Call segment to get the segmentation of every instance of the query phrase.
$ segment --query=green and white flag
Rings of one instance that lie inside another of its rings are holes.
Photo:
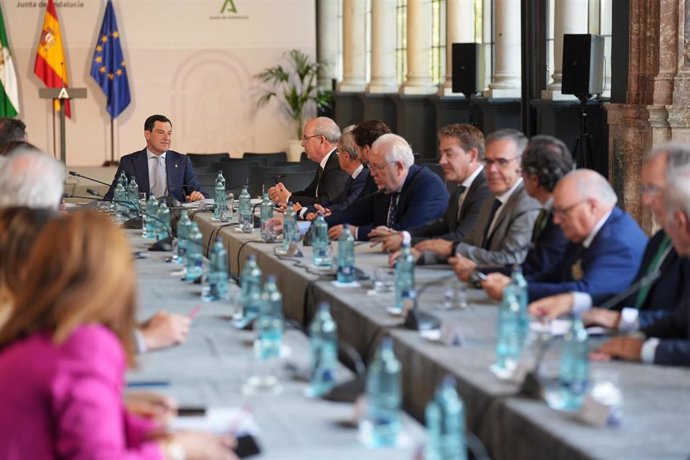
[[[19,113],[19,101],[17,81],[17,77],[10,51],[1,6],[0,8],[0,69],[0,117],[13,117]]]

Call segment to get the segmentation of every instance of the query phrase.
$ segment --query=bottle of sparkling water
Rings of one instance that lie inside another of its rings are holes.
[[[521,346],[519,326],[520,312],[519,304],[512,285],[509,284],[504,290],[498,317],[498,339],[496,351],[497,355],[497,361],[496,366],[498,370],[512,372],[517,364],[521,351]]]
[[[168,207],[163,200],[158,207],[158,226],[159,230],[157,239],[164,239],[170,237],[170,211]]]
[[[139,190],[138,185],[136,179],[133,174],[126,188],[126,200],[129,204],[129,209],[131,213],[139,212],[139,196],[138,198]]]
[[[338,240],[337,281],[341,283],[351,283],[355,281],[355,271],[354,266],[355,262],[354,249],[354,238],[351,232],[348,224],[344,224],[343,227],[342,232]]]
[[[283,331],[283,309],[282,296],[277,287],[275,277],[271,275],[267,278],[261,298],[261,304],[259,314],[256,325],[258,331],[259,347],[259,356],[263,359],[267,359],[280,357]]]
[[[214,193],[214,199],[213,214],[212,221],[223,221],[225,217],[226,207],[226,188],[225,190],[226,182],[221,170],[219,170],[217,176],[215,180]]]
[[[246,184],[242,190],[239,196],[239,216],[240,220],[241,228],[244,233],[251,233],[253,229],[253,221],[251,201],[251,197],[249,193]]]
[[[283,251],[287,252],[289,250],[290,244],[299,239],[295,238],[295,234],[298,234],[296,214],[294,210],[291,202],[288,202],[283,218],[283,243],[282,247]]]
[[[186,273],[185,280],[189,282],[194,282],[203,275],[202,235],[196,222],[191,222],[187,244],[186,258]]]
[[[588,335],[586,330],[579,315],[573,315],[571,327],[564,338],[560,363],[559,379],[562,387],[562,409],[569,410],[574,410],[579,409],[587,392],[589,381],[589,358]]]
[[[207,300],[218,300],[227,299],[228,295],[228,253],[224,247],[221,239],[217,238],[211,251],[209,263],[209,269],[207,278],[209,287],[209,291],[207,296]]]
[[[241,293],[240,300],[241,306],[243,310],[243,316],[248,317],[254,317],[258,316],[260,306],[256,301],[260,301],[261,287],[261,279],[262,273],[256,262],[256,255],[250,254],[240,276]]]
[[[313,261],[313,265],[317,267],[331,267],[331,261],[329,247],[328,226],[322,214],[320,212],[318,216],[313,222],[312,239]]]
[[[151,239],[155,239],[156,237],[157,228],[158,206],[158,202],[153,195],[150,195],[147,201],[146,210],[146,214],[144,217],[144,238]]]
[[[262,241],[267,242],[271,242],[275,239],[272,231],[267,229],[267,224],[269,220],[273,217],[273,203],[270,199],[267,192],[264,192],[262,200],[260,207],[260,227],[261,237]]]
[[[330,305],[326,302],[321,302],[312,322],[309,327],[310,344],[311,352],[311,383],[308,393],[312,396],[321,396],[327,393],[332,389],[336,382],[336,371],[338,364],[338,355],[337,326],[333,318],[330,313]]]
[[[425,460],[467,460],[464,405],[455,388],[456,382],[452,377],[446,376],[438,387],[433,399],[427,405],[425,415],[427,427],[427,441],[424,454]]]
[[[401,366],[394,353],[391,338],[386,336],[382,341],[368,372],[366,384],[367,407],[365,418],[366,429],[364,438],[371,447],[394,447],[397,443],[397,439],[401,429],[400,412],[402,399]]]
[[[519,327],[520,341],[523,346],[529,334],[529,326],[530,318],[528,310],[528,286],[524,276],[520,265],[514,264],[512,271],[511,281],[519,306]]]
[[[415,296],[415,283],[414,270],[415,262],[410,250],[410,241],[402,243],[402,251],[395,264],[395,308],[400,311],[404,309],[407,302],[414,302]]]
[[[187,249],[189,245],[189,235],[191,227],[191,221],[188,214],[188,211],[185,209],[180,212],[180,217],[177,224],[177,258],[176,263],[180,265],[185,265]]]

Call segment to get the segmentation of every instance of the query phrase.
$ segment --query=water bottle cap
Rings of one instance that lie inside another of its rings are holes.
[[[441,383],[441,386],[446,387],[455,388],[457,383],[455,378],[454,377],[450,375],[445,375]]]
[[[267,278],[267,283],[276,283],[276,279],[275,275],[268,275]]]
[[[318,310],[321,311],[328,311],[330,310],[330,306],[329,302],[324,301],[320,301],[318,305]]]

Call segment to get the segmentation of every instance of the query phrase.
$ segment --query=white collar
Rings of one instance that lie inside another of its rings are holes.
[[[479,167],[468,177],[460,184],[465,187],[465,190],[469,189],[473,182],[483,169],[483,165],[479,165]]]
[[[351,176],[353,180],[357,178],[359,174],[363,171],[364,167],[364,165],[362,164],[360,164],[351,175]]]
[[[323,157],[320,163],[320,166],[322,170],[325,170],[326,163],[327,163],[330,157],[336,150],[335,148],[328,153],[328,154]]]
[[[157,158],[163,158],[165,161],[166,157],[167,151],[162,153],[161,155],[156,155],[153,153],[147,148],[146,150],[148,159]]]
[[[502,194],[496,197],[501,203],[501,205],[503,205],[507,202],[518,187],[522,184],[523,180],[522,178],[519,178],[513,186],[508,190]]]
[[[586,239],[582,242],[582,246],[588,249],[593,240],[596,236],[607,220],[613,212],[613,208],[603,216],[596,224]]]

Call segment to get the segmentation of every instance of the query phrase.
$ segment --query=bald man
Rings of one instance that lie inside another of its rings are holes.
[[[647,241],[647,237],[633,218],[616,206],[617,197],[606,179],[593,170],[581,169],[569,173],[559,182],[554,190],[552,211],[554,223],[560,226],[568,242],[562,259],[551,271],[528,277],[528,292],[530,301],[565,292],[586,292],[598,304],[625,289],[632,281],[640,264]]]

